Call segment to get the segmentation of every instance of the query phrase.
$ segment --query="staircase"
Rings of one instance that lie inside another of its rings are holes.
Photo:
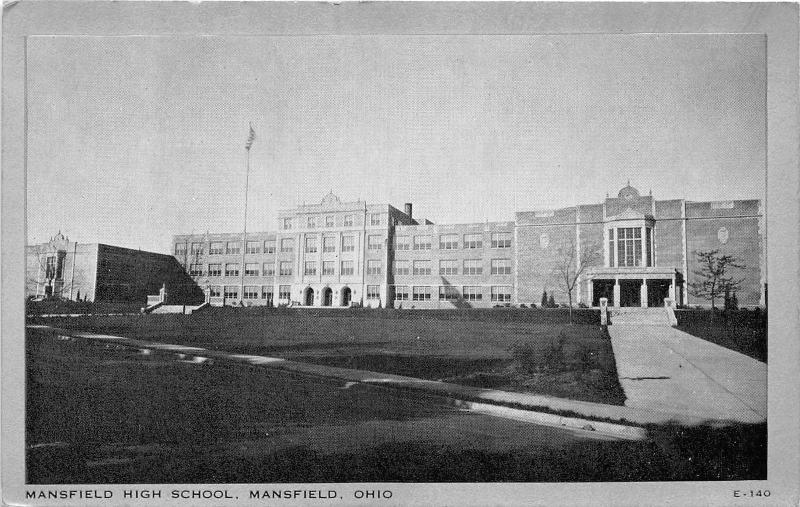
[[[198,305],[161,305],[145,313],[160,314],[186,314],[188,315],[205,308],[209,306],[209,303],[205,303]]]
[[[669,327],[670,323],[667,309],[663,307],[642,308],[638,307],[624,307],[620,308],[610,308],[610,319],[612,325],[631,325],[640,326],[644,325],[653,326],[662,326]]]

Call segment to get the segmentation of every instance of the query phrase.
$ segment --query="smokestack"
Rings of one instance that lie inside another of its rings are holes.
[[[405,203],[404,210],[405,208],[405,213],[409,218],[413,218],[412,215],[412,203]]]

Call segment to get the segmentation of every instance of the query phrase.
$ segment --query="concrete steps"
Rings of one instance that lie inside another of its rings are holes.
[[[666,309],[662,307],[657,307],[653,308],[614,308],[610,310],[611,322],[612,325],[635,325],[670,326],[668,315]]]

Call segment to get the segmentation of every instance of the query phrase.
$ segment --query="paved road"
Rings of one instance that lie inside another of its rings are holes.
[[[609,327],[619,378],[627,399],[625,405],[629,407],[713,420],[755,423],[766,421],[767,411],[767,364],[665,325],[615,324]]]

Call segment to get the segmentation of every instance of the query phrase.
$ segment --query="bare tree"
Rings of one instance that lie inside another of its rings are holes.
[[[577,249],[574,239],[561,244],[557,250],[553,270],[558,279],[568,296],[569,308],[569,316],[570,324],[573,324],[573,292],[577,286],[581,276],[587,268],[593,264],[601,255],[601,247],[595,243],[583,245]]]
[[[729,268],[744,269],[744,265],[731,255],[720,255],[719,249],[706,251],[695,251],[700,268],[692,272],[700,279],[689,283],[689,287],[693,295],[711,301],[712,309],[716,309],[716,299],[721,296],[736,291],[745,278],[737,279],[727,275]]]

